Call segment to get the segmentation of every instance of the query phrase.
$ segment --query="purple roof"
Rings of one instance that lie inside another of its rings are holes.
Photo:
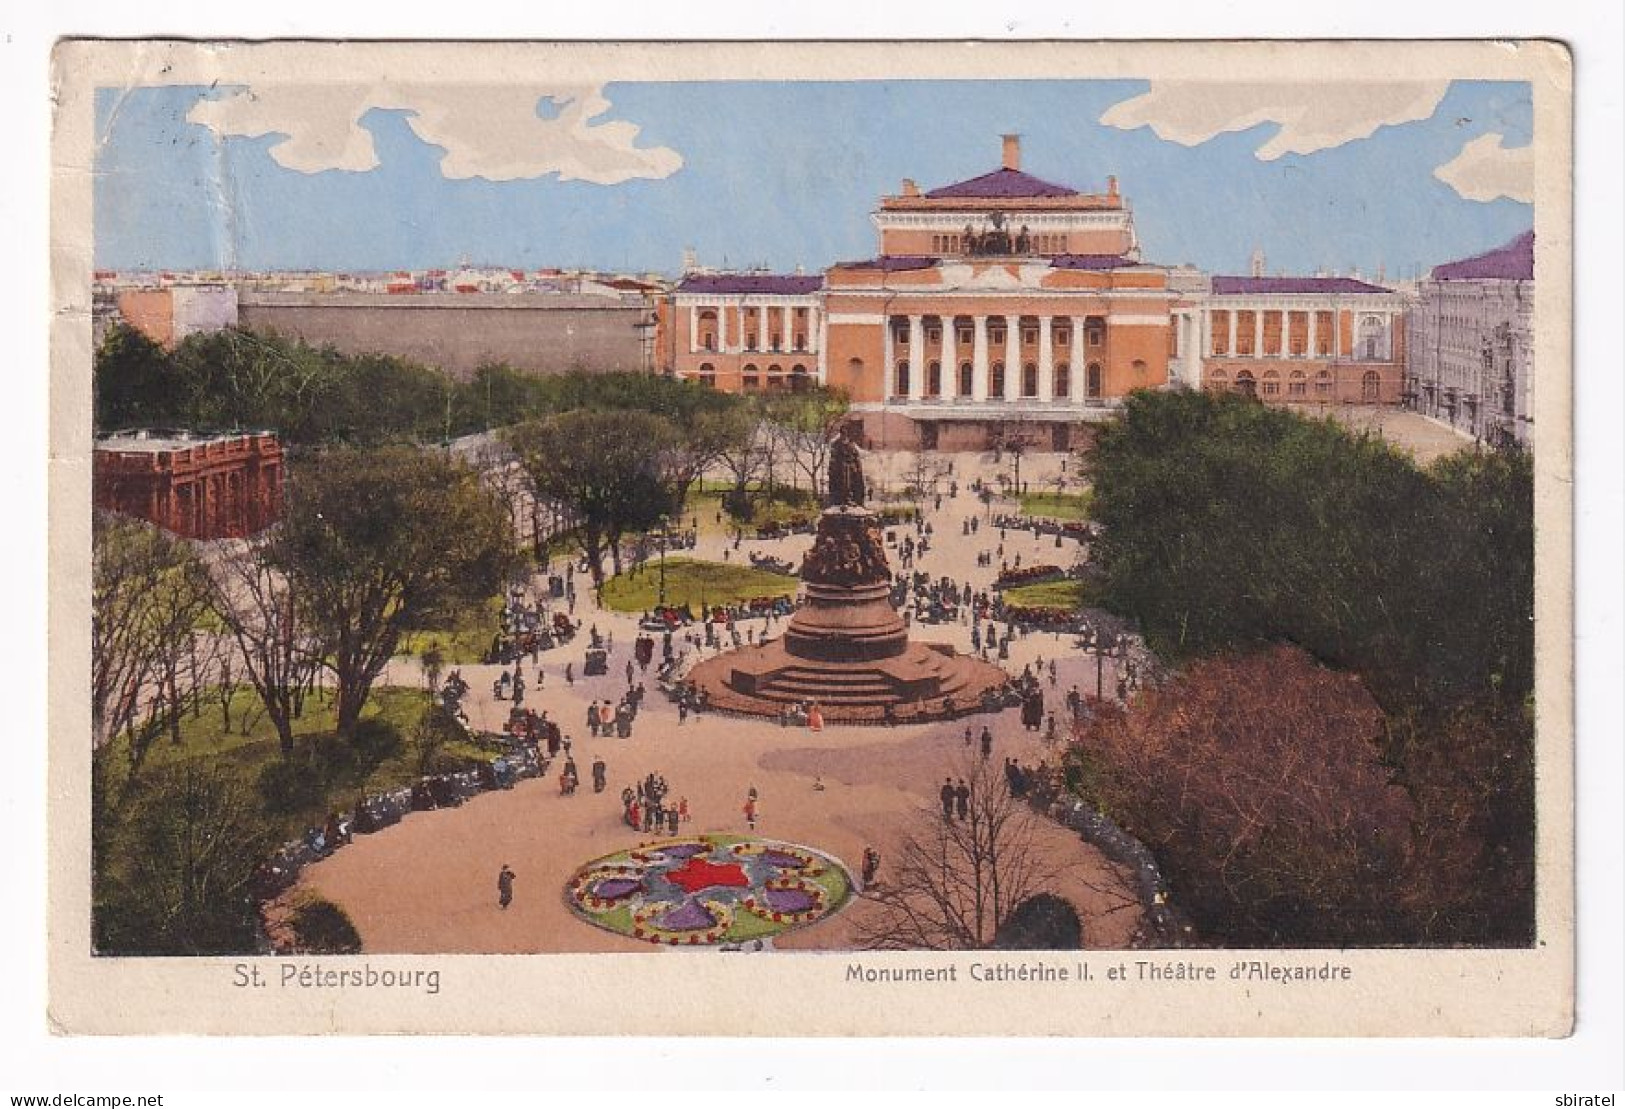
[[[836,269],[879,269],[885,272],[897,272],[918,270],[932,268],[938,264],[939,258],[928,256],[911,256],[905,255],[883,256],[867,260],[836,263]]]
[[[1107,270],[1134,266],[1140,264],[1123,256],[1108,254],[1068,254],[1054,256],[1051,260],[1051,268],[1078,270]]]
[[[1212,279],[1213,295],[1261,294],[1324,294],[1328,293],[1371,294],[1392,293],[1390,289],[1347,277],[1263,277],[1215,275]]]
[[[1499,248],[1468,258],[1436,266],[1430,271],[1434,280],[1468,280],[1477,279],[1532,280],[1534,264],[1534,231],[1523,233]]]
[[[806,294],[818,291],[824,285],[822,276],[758,274],[718,274],[714,275],[692,275],[685,277],[678,287],[677,292],[713,294]]]
[[[924,195],[930,199],[975,198],[1010,198],[1061,197],[1078,195],[1077,190],[1044,181],[1018,170],[1002,168],[988,174],[928,191]]]

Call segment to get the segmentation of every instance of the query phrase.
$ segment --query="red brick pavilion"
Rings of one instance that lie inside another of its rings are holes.
[[[249,537],[276,523],[282,512],[283,450],[275,434],[264,432],[200,435],[182,431],[141,431],[121,432],[98,439],[94,453],[93,502],[98,509],[139,518],[187,539],[206,540]]]

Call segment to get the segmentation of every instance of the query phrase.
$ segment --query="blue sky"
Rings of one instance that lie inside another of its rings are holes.
[[[875,252],[870,215],[879,194],[896,192],[904,176],[930,188],[998,168],[1000,133],[1021,132],[1024,170],[1089,192],[1113,173],[1133,207],[1146,260],[1193,264],[1214,272],[1245,272],[1253,247],[1264,248],[1271,272],[1385,267],[1391,278],[1494,246],[1532,225],[1531,205],[1512,199],[1474,200],[1434,175],[1474,140],[1495,134],[1514,157],[1531,142],[1531,91],[1521,83],[1453,82],[1426,118],[1380,126],[1367,138],[1324,140],[1324,148],[1263,159],[1259,149],[1282,129],[1276,121],[1231,131],[1223,119],[1198,121],[1216,134],[1192,145],[1159,137],[1191,122],[1127,129],[1100,123],[1103,113],[1150,90],[1145,81],[897,81],[893,82],[610,84],[597,91],[608,103],[590,125],[627,121],[642,130],[613,160],[629,178],[608,184],[550,171],[493,180],[450,168],[466,152],[455,119],[436,122],[447,146],[428,143],[413,130],[415,108],[359,106],[353,115],[371,138],[373,168],[355,154],[292,156],[296,143],[274,148],[310,123],[289,108],[289,123],[217,129],[187,119],[203,100],[247,103],[241,88],[161,87],[98,91],[95,265],[115,269],[216,267],[363,270],[480,264],[676,271],[688,246],[708,265],[818,268]],[[559,113],[558,101],[516,90],[528,118],[513,129],[516,144]],[[495,164],[489,150],[469,164]]]

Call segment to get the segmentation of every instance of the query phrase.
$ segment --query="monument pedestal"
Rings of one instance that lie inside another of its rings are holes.
[[[891,579],[877,516],[860,507],[844,506],[829,508],[821,515],[814,545],[801,566],[806,595],[781,640],[735,650],[702,662],[689,673],[689,680],[706,691],[713,709],[776,716],[789,704],[817,702],[826,720],[877,723],[889,717],[899,721],[933,719],[982,710],[985,696],[998,693],[1008,679],[1003,670],[942,645],[911,643],[901,618],[890,602]]]

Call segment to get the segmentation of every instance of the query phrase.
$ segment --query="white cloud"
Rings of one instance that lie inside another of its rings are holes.
[[[1236,82],[1152,81],[1149,91],[1113,105],[1099,118],[1102,124],[1126,131],[1148,125],[1159,138],[1188,146],[1197,146],[1221,134],[1246,130],[1264,123],[1277,123],[1281,129],[1256,149],[1256,157],[1267,162],[1288,153],[1309,154],[1371,136],[1379,127],[1427,119],[1433,114],[1448,88],[1448,81],[1386,81]]]
[[[638,178],[663,179],[683,167],[682,155],[667,147],[636,148],[640,127],[625,121],[595,121],[612,107],[597,85],[521,89],[496,85],[436,85],[387,82],[370,85],[358,83],[321,85],[259,84],[222,98],[200,100],[187,115],[189,121],[207,127],[219,137],[284,135],[269,151],[279,166],[305,173],[338,170],[363,173],[380,165],[371,134],[359,122],[372,108],[408,111],[408,124],[421,140],[444,149],[440,170],[447,178],[504,181],[558,174],[561,179],[611,185]],[[551,100],[550,119],[537,114],[542,98]]]
[[[1507,149],[1502,134],[1491,132],[1467,142],[1455,158],[1434,170],[1434,176],[1448,185],[1466,200],[1489,202],[1504,197],[1524,203],[1533,203],[1534,181],[1533,145]]]

